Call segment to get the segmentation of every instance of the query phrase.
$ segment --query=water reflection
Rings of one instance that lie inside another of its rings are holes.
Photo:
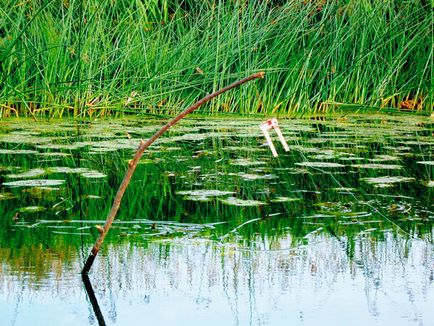
[[[106,256],[97,261],[91,279],[96,292],[86,283],[87,296],[77,273],[58,275],[48,272],[43,281],[36,284],[22,271],[19,276],[2,273],[1,309],[4,323],[17,325],[50,323],[103,325],[105,316],[109,324],[128,325],[141,325],[145,323],[182,325],[207,323],[212,325],[315,324],[320,320],[324,324],[429,324],[434,315],[430,306],[434,298],[432,240],[409,239],[392,233],[386,233],[383,241],[374,241],[368,235],[352,241],[345,238],[331,238],[322,234],[310,234],[305,243],[294,246],[290,234],[277,242],[266,238],[255,240],[262,245],[253,250],[234,245],[200,240],[187,240],[155,242],[143,247],[128,243],[110,246],[105,250]],[[77,259],[74,264],[78,270],[83,259]]]
[[[89,278],[87,274],[82,274],[82,280],[89,300],[93,310],[94,314],[97,319],[98,323],[99,326],[105,326],[106,324],[97,299],[95,295],[94,291]]]
[[[108,210],[128,159],[137,144],[137,139],[117,139],[126,132],[142,139],[153,132],[157,125],[123,121],[93,124],[81,129],[80,139],[73,138],[70,131],[31,125],[5,124],[2,129],[10,131],[0,135],[0,215],[0,314],[5,325],[52,324],[72,325],[103,324],[129,325],[156,324],[276,325],[289,324],[429,324],[434,318],[431,306],[434,301],[433,208],[431,183],[433,178],[432,125],[396,118],[381,123],[364,118],[353,117],[344,123],[336,121],[282,121],[281,126],[292,151],[274,160],[263,143],[257,121],[231,121],[225,130],[215,122],[195,120],[175,128],[152,149],[142,161],[127,192],[118,218],[87,282],[82,283],[79,273]]]

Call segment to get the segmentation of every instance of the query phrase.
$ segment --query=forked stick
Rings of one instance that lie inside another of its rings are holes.
[[[110,211],[109,212],[105,223],[96,242],[91,251],[82,270],[82,274],[87,274],[92,266],[93,263],[112,224],[119,208],[124,193],[142,155],[146,148],[147,148],[166,131],[184,117],[215,97],[231,89],[241,85],[251,80],[264,77],[264,72],[260,72],[235,82],[213,93],[206,96],[188,108],[170,121],[146,141],[142,140],[132,160],[129,161],[127,170],[123,180],[118,190]]]

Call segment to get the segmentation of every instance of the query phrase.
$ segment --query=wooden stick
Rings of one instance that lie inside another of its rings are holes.
[[[231,89],[241,85],[251,80],[264,77],[264,72],[260,72],[235,82],[213,93],[206,96],[188,108],[170,121],[150,138],[146,141],[142,140],[132,160],[129,161],[127,170],[123,180],[118,190],[110,211],[109,212],[106,221],[98,239],[97,240],[82,270],[82,274],[87,274],[92,266],[92,265],[113,222],[119,208],[124,193],[142,155],[146,148],[147,148],[166,131],[184,117],[215,97]]]

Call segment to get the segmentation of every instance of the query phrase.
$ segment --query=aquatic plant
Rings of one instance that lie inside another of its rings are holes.
[[[3,0],[0,7],[0,117],[23,115],[35,117],[39,115],[89,117],[126,114],[174,114],[196,99],[236,79],[256,71],[265,70],[268,78],[258,84],[221,97],[201,109],[201,113],[283,114],[341,109],[356,110],[367,109],[432,110],[434,101],[431,83],[433,70],[432,11],[428,1],[369,1],[349,0],[327,1],[181,1],[173,0],[137,1],[24,1]]]

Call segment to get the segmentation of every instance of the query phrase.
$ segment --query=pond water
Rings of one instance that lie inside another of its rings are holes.
[[[427,117],[403,116],[348,116],[338,118],[314,119],[280,119],[280,127],[291,151],[285,152],[272,130],[271,135],[280,156],[273,157],[259,128],[260,120],[195,118],[176,125],[145,152],[126,192],[118,215],[86,281],[79,274],[98,235],[98,226],[103,224],[127,165],[141,139],[147,139],[163,125],[161,121],[149,119],[126,119],[82,122],[67,121],[35,122],[20,120],[0,120],[0,259],[0,312],[2,325],[291,325],[432,325],[434,321],[434,262],[433,237],[434,207],[434,120]]]

